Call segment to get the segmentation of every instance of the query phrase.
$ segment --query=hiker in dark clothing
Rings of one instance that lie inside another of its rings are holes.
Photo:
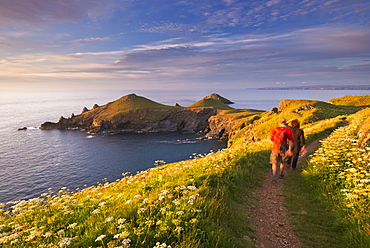
[[[279,122],[278,126],[271,129],[270,138],[272,142],[272,147],[271,151],[270,162],[272,166],[272,180],[276,182],[278,171],[278,169],[280,173],[279,177],[282,178],[284,177],[284,170],[287,163],[288,159],[292,154],[292,149],[294,138],[291,129],[287,125],[286,119],[282,118]]]
[[[297,165],[298,158],[300,154],[300,153],[304,153],[306,149],[305,146],[305,141],[304,132],[300,127],[300,122],[296,119],[291,119],[293,120],[289,121],[294,138],[293,146],[292,151],[292,155],[289,159],[288,162],[291,166],[293,170],[296,169]]]

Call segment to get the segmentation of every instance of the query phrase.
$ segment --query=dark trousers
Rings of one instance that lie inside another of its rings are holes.
[[[299,156],[299,152],[297,153],[293,153],[293,154],[290,159],[291,160],[290,163],[293,169],[296,169],[297,165],[298,158]]]
[[[293,148],[292,153],[293,153],[291,157],[289,157],[288,162],[287,160],[288,166],[290,165],[293,169],[296,169],[299,156],[301,147],[296,147],[298,146],[294,147]]]

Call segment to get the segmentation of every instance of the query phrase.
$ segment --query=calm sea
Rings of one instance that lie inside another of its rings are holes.
[[[153,167],[156,160],[163,160],[168,163],[188,159],[193,153],[200,154],[225,148],[227,142],[216,140],[198,140],[199,135],[191,133],[128,133],[117,135],[91,134],[81,131],[67,131],[55,130],[45,131],[38,129],[41,123],[48,121],[57,122],[60,116],[70,117],[72,113],[79,114],[85,106],[91,108],[95,103],[102,105],[132,92],[163,104],[187,106],[214,92],[196,91],[183,91],[179,92],[161,91],[147,91],[125,92],[111,91],[69,92],[44,92],[0,91],[0,202],[5,202],[36,197],[52,188],[56,192],[63,186],[73,190],[94,185],[106,178],[110,183],[122,177],[122,173],[128,172],[134,173]],[[268,110],[278,105],[279,101],[285,99],[312,99],[325,101],[348,94],[369,94],[369,91],[279,91],[237,90],[218,90],[217,93],[235,102],[234,108],[250,108],[264,110]],[[22,127],[28,127],[26,131],[17,131]]]

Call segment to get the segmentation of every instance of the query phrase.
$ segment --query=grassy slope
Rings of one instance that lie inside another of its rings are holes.
[[[309,140],[313,138],[308,135],[314,135],[318,137],[321,136],[316,132],[321,132],[327,129],[325,133],[332,131],[335,126],[324,120],[336,118],[339,123],[344,115],[351,114],[363,108],[362,107],[344,106],[339,106],[319,101],[309,100],[283,100],[279,106],[279,112],[277,113],[269,111],[261,113],[256,113],[252,116],[246,117],[246,123],[251,124],[246,126],[235,135],[234,139],[236,144],[243,142],[243,135],[248,131],[253,132],[256,137],[260,139],[266,139],[268,136],[272,127],[276,126],[280,118],[283,117],[289,120],[290,119],[297,118],[300,122],[303,128],[309,130],[307,133]]]
[[[229,110],[233,109],[233,108],[225,104],[218,100],[211,98],[207,98],[209,99],[203,99],[191,105],[187,106],[187,108],[207,107],[213,107],[218,109]]]
[[[213,247],[254,247],[253,242],[244,240],[244,236],[253,237],[253,225],[248,218],[248,214],[242,211],[245,205],[254,205],[253,193],[261,181],[263,173],[269,168],[268,161],[270,144],[265,139],[252,144],[242,142],[242,132],[250,129],[256,132],[261,132],[261,138],[266,138],[267,134],[266,127],[275,125],[280,116],[300,118],[305,123],[305,131],[309,141],[328,134],[345,120],[343,115],[347,112],[353,113],[354,109],[314,102],[319,108],[292,112],[289,102],[281,114],[265,112],[239,117],[250,125],[240,130],[232,148],[177,163],[156,167],[134,176],[126,177],[117,182],[99,185],[72,194],[65,190],[44,194],[44,198],[16,203],[11,216],[6,207],[0,218],[0,242],[10,241],[3,247],[37,247],[43,244],[53,244],[60,247],[65,242],[70,242],[70,247],[95,246],[113,247],[121,245],[125,238],[129,238],[133,247],[154,247],[157,242],[169,244],[173,247]],[[346,240],[337,237],[341,235],[342,216],[335,213],[331,204],[317,193],[318,186],[304,179],[297,169],[296,175],[288,178],[297,180],[293,183],[287,180],[286,194],[300,197],[292,197],[289,206],[297,228],[302,233],[309,233],[312,238],[301,238],[309,247],[321,247],[312,245],[320,239],[320,244],[344,244]],[[312,209],[316,214],[300,215],[296,212],[302,209],[310,213]],[[322,217],[333,216],[335,225]],[[313,217],[311,221],[299,218],[303,216]],[[301,104],[293,101],[294,109]]]
[[[344,185],[347,181],[337,176],[342,173],[347,173],[354,168],[359,170],[364,169],[359,165],[353,165],[347,169],[344,166],[352,163],[346,161],[354,161],[362,162],[369,167],[370,160],[364,154],[365,150],[355,145],[348,149],[343,145],[339,145],[339,149],[328,150],[335,140],[339,138],[345,140],[354,139],[347,134],[342,134],[327,143],[330,145],[326,148],[327,154],[322,156],[320,152],[314,155],[321,161],[330,161],[327,168],[334,168],[332,172],[319,173],[315,172],[320,168],[316,163],[312,162],[308,159],[302,164],[298,170],[292,172],[285,182],[285,188],[286,204],[289,210],[297,234],[304,243],[306,247],[341,248],[352,247],[370,247],[369,230],[369,214],[368,207],[363,207],[364,203],[369,197],[361,194],[357,203],[349,202],[345,203],[341,189],[348,190],[352,187],[355,187],[354,192],[361,192],[361,188],[366,187],[361,183],[356,186],[356,181],[350,182],[356,179],[356,173],[347,177],[352,186],[350,187]],[[332,127],[350,124],[355,120],[364,119],[360,123],[360,128],[366,128],[366,118],[369,118],[370,110],[364,110],[350,116],[327,119],[323,121],[327,124],[331,123]],[[321,138],[329,136],[332,132],[332,128],[323,128],[329,126],[320,124],[322,131],[314,132],[314,138]],[[363,158],[359,159],[350,156],[348,151],[364,155],[367,161]],[[354,204],[353,209],[347,209],[346,204]],[[357,98],[352,96],[351,102],[357,102]],[[344,167],[341,172],[334,169]],[[363,208],[357,211],[356,206]],[[345,125],[344,130],[349,128]],[[346,96],[346,101],[350,99]]]
[[[336,105],[355,106],[370,106],[370,95],[359,95],[355,97],[352,95],[345,95],[347,96],[331,99],[329,102]]]
[[[228,99],[225,98],[215,93],[214,93],[208,96],[204,98],[206,99],[211,98],[212,98],[220,101],[226,104],[233,104],[233,102]]]
[[[115,101],[111,102],[107,104],[91,110],[82,114],[83,117],[88,118],[93,118],[99,120],[119,120],[122,114],[130,111],[142,109],[177,109],[183,107],[175,106],[170,106],[158,103],[147,98],[131,94],[123,97]],[[188,108],[206,107],[210,107],[218,109],[229,110],[234,109],[218,100],[211,98],[203,99],[189,106]],[[159,119],[166,113],[162,112],[150,112],[151,115],[150,118]]]
[[[88,117],[94,116],[97,120],[109,119],[113,119],[123,113],[134,110],[142,109],[165,108],[167,109],[172,108],[179,108],[179,107],[164,105],[143,97],[137,96],[133,94],[130,94],[119,99],[97,108],[84,113],[81,115]]]

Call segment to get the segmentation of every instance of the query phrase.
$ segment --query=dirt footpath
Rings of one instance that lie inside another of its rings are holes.
[[[290,222],[287,215],[287,210],[283,205],[284,201],[283,190],[284,179],[278,179],[277,182],[272,182],[271,172],[265,174],[262,187],[258,189],[257,193],[258,205],[252,212],[255,225],[256,247],[261,248],[299,248],[303,246],[292,230]],[[318,140],[307,146],[307,154],[309,154],[317,148],[319,144]],[[288,174],[290,169],[287,169]]]

